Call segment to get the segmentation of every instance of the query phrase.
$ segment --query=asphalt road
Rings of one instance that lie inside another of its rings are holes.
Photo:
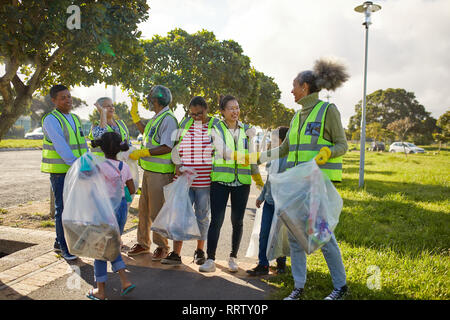
[[[171,299],[204,299],[204,297],[231,299],[262,299],[266,294],[267,286],[260,288],[261,282],[255,279],[255,286],[238,279],[233,280],[216,277],[208,278],[205,282],[203,275],[199,273],[186,273],[181,271],[161,270],[130,266],[131,272],[142,282],[140,287],[146,289],[138,295],[133,295],[134,300],[137,296],[143,299],[162,299],[167,298],[168,289],[171,293]],[[15,151],[0,152],[0,162],[4,168],[0,174],[0,207],[5,208],[32,201],[49,199],[49,175],[40,172],[41,150]],[[255,200],[260,193],[253,184],[244,219],[244,226],[243,235],[238,256],[238,262],[256,263],[256,258],[246,258],[245,256],[253,226],[254,216],[256,211]],[[66,287],[67,277],[63,277],[39,290],[30,299],[81,299],[79,291],[71,291]],[[217,260],[227,260],[231,249],[231,236],[232,230],[230,216],[230,202],[227,208],[225,220],[221,232],[216,255]],[[83,284],[87,290],[93,281],[93,271],[91,266],[87,265],[81,268],[82,276],[85,280]],[[196,241],[188,241],[183,244],[182,256],[192,256],[196,247]],[[200,280],[206,287],[199,292],[189,292],[190,285]],[[174,280],[163,289],[164,284],[157,280],[161,277],[167,277]],[[111,290],[118,287],[118,277],[111,276]],[[221,289],[228,293],[220,295]],[[149,287],[156,290],[147,291]],[[262,172],[264,181],[264,172]],[[172,247],[172,241],[169,242]]]

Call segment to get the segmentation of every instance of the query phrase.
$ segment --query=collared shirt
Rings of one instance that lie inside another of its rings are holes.
[[[46,116],[43,123],[43,130],[44,134],[48,137],[53,144],[56,151],[66,164],[70,166],[78,159],[73,153],[69,145],[66,141],[64,135],[61,125],[58,119],[54,116],[50,114],[51,115]],[[62,113],[69,123],[74,131],[76,131],[76,126],[71,114]]]
[[[175,138],[172,139],[172,134],[177,132],[178,126],[176,121],[170,116],[166,116],[162,121],[156,134],[155,140],[161,145],[165,145],[173,149],[175,142]],[[169,111],[169,107],[168,106],[164,108],[149,121],[153,121],[164,112]],[[151,137],[148,138],[151,139]]]

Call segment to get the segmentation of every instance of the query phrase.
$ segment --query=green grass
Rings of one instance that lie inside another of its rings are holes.
[[[450,299],[450,151],[444,148],[437,156],[430,152],[424,154],[412,155],[366,152],[365,186],[362,190],[358,188],[359,168],[359,152],[349,152],[344,157],[344,170],[343,183],[336,186],[345,203],[335,233],[340,246],[347,275],[347,281],[350,291],[346,299]],[[320,250],[308,256],[308,267],[307,282],[305,286],[305,299],[322,299],[332,291],[331,278],[325,261]],[[267,280],[279,288],[272,298],[280,299],[288,295],[293,288],[292,274],[288,273]],[[368,283],[376,277],[370,266],[375,266],[379,271],[380,289],[369,289]]]
[[[0,148],[29,148],[42,147],[42,140],[38,140],[18,139],[5,139],[0,141]]]
[[[55,225],[54,221],[48,220],[50,221],[45,221],[41,222],[40,226],[44,228],[56,227],[55,226]]]

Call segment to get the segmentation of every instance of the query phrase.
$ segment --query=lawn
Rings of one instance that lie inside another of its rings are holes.
[[[4,139],[0,141],[0,148],[29,148],[42,147],[43,142],[42,139],[37,140],[23,139]]]
[[[435,156],[435,148],[430,148],[426,154],[412,155],[366,152],[365,185],[364,190],[358,189],[359,167],[359,152],[348,152],[344,158],[344,170],[343,183],[336,187],[344,200],[344,206],[335,234],[340,246],[346,271],[349,290],[348,299],[450,299],[450,149],[445,149]],[[322,299],[332,291],[331,278],[325,261],[320,250],[308,256],[308,271],[304,299]],[[292,276],[289,272],[284,275],[274,277],[266,281],[280,288],[272,298],[281,299],[289,294],[293,288]]]

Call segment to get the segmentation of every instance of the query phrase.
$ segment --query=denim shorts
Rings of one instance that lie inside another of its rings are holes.
[[[210,222],[210,187],[205,188],[191,187],[189,191],[189,196],[193,205],[194,205],[194,210],[197,220],[201,235],[201,240],[206,240]]]

